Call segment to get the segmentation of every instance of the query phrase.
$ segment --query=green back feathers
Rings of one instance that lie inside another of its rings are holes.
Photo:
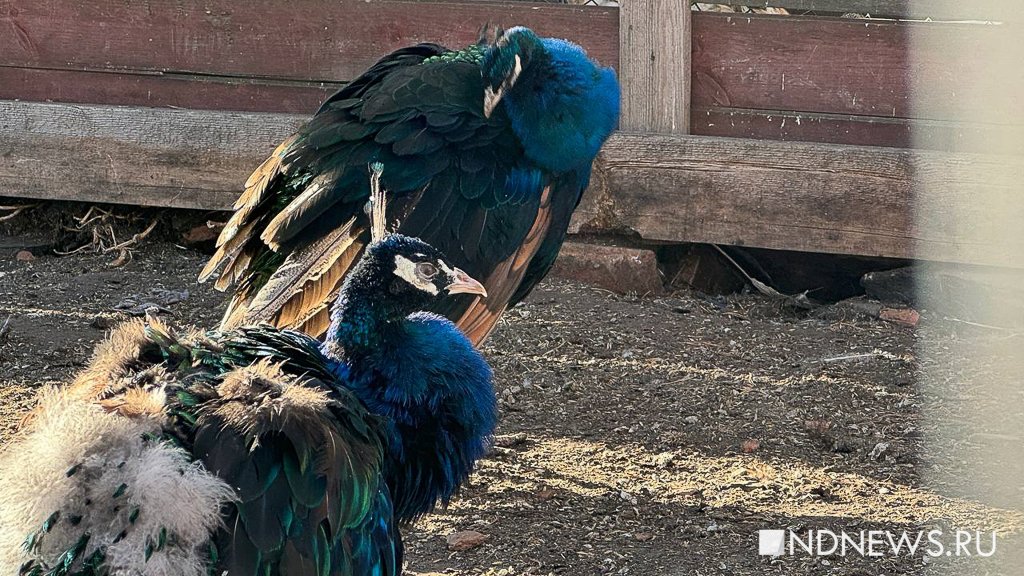
[[[427,64],[439,62],[451,63],[456,62],[463,62],[475,64],[480,64],[487,49],[487,45],[475,44],[458,51],[452,51],[424,59],[422,64]]]

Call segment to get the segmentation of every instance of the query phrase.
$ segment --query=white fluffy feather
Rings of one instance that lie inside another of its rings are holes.
[[[159,433],[160,425],[154,418],[130,418],[105,411],[93,404],[65,396],[59,389],[49,388],[40,393],[40,404],[27,429],[0,453],[0,573],[15,574],[23,563],[32,559],[51,565],[56,557],[87,532],[91,535],[85,557],[100,547],[106,547],[106,563],[112,575],[201,576],[206,574],[207,543],[220,522],[220,506],[234,496],[230,487],[190,459],[184,451],[164,442],[143,439],[145,433]],[[21,546],[29,534],[36,531],[55,510],[62,514],[53,531],[42,536],[40,547],[30,553]],[[162,529],[167,531],[166,545],[145,560],[145,549],[159,541]],[[139,512],[134,524],[128,519],[136,508]],[[81,515],[81,521],[74,525],[70,520]],[[77,465],[76,472],[69,476],[68,471]],[[115,496],[122,485],[127,487]],[[123,530],[124,536],[114,543]]]

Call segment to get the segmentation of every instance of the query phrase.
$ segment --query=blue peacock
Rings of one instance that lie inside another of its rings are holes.
[[[450,501],[486,450],[498,418],[489,365],[450,320],[423,310],[456,294],[485,295],[485,288],[424,241],[383,231],[383,200],[377,195],[371,226],[374,238],[347,277],[333,310],[331,325],[323,344],[302,333],[262,326],[223,331],[178,333],[155,319],[132,321],[114,331],[87,367],[68,387],[46,390],[17,440],[0,453],[0,572],[38,576],[146,574],[192,576],[226,573],[235,576],[292,574],[397,576],[402,571],[402,542],[398,527]]]
[[[221,322],[224,328],[258,322],[296,329],[318,337],[329,326],[329,307],[349,270],[369,241],[369,219],[362,209],[370,192],[365,166],[376,161],[390,166],[383,183],[393,196],[391,203],[399,232],[422,239],[448,255],[453,263],[482,281],[490,296],[486,299],[464,296],[437,301],[430,309],[453,320],[476,345],[486,338],[504,310],[521,300],[547,274],[564,239],[571,216],[589,182],[593,160],[619,120],[619,87],[613,70],[596,65],[580,47],[568,41],[541,37],[525,27],[514,27],[457,52],[434,44],[419,44],[392,52],[327,100],[307,124],[285,141],[249,178],[218,241],[219,249],[199,276],[203,281],[221,270],[215,286],[223,291],[234,285],[234,296]]]

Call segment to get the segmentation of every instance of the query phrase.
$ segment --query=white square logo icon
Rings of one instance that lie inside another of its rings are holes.
[[[759,530],[759,555],[766,556],[780,556],[784,554],[785,534],[785,530]]]

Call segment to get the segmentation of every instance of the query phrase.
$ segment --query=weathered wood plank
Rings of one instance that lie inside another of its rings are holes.
[[[990,3],[964,2],[960,0],[928,0],[923,2],[916,0],[730,0],[725,4],[733,6],[743,6],[760,8],[769,7],[784,8],[793,13],[800,14],[807,12],[844,14],[851,13],[863,15],[868,13],[873,17],[892,17],[910,19],[955,20],[980,20],[1003,19],[1010,15]]]
[[[913,143],[912,132],[913,120],[847,115],[715,107],[696,107],[691,114],[691,132],[698,135],[790,141],[821,142],[857,145],[873,145],[895,147],[911,147]],[[946,149],[942,142],[938,149]]]
[[[231,206],[249,172],[304,120],[304,116],[268,114],[29,103],[0,101],[0,195],[45,199],[76,200],[182,208],[225,209]]]
[[[867,146],[880,146],[952,151],[982,151],[975,148],[1006,133],[1007,127],[1002,125],[864,116],[710,107],[695,107],[691,113],[691,133],[699,135],[790,141],[818,142]]]
[[[931,151],[706,137],[620,133],[613,136],[600,155],[591,188],[577,212],[571,231],[632,234],[650,242],[708,242],[793,250],[905,258],[924,257],[936,260],[1010,266],[1015,260],[1006,247],[980,241],[961,223],[998,211],[1024,221],[1024,203],[997,201],[1018,198],[1024,170],[1019,160],[973,154],[954,154]],[[0,102],[0,195],[211,209],[228,209],[250,170],[303,120],[303,116],[12,102]]]
[[[742,16],[706,13],[694,17],[692,105],[907,118],[916,118],[915,109],[927,110],[932,120],[955,120],[963,116],[965,103],[959,95],[965,93],[973,81],[976,64],[992,57],[981,38],[1010,39],[1019,29],[997,25],[900,22],[810,17]],[[1018,97],[1010,91],[991,91],[989,105],[972,112],[980,118],[989,113],[991,122],[1021,121],[998,116],[992,110],[1010,110]],[[949,50],[954,38],[960,50]],[[1010,73],[1024,76],[1024,67]]]
[[[456,48],[475,42],[482,24],[530,26],[543,35],[566,36],[587,48],[596,59],[610,66],[618,63],[618,26],[616,9],[518,2],[503,3],[415,2],[396,0],[306,0],[297,4],[272,0],[96,0],[75,3],[62,0],[8,0],[3,4],[5,29],[15,32],[0,34],[0,65],[54,69],[95,69],[171,71],[247,77],[251,76],[313,81],[350,80],[383,55],[399,47],[429,40]]]
[[[691,14],[688,3],[681,0],[628,0],[619,11],[620,74],[622,86],[622,105],[620,125],[623,129],[665,133],[684,134],[689,130],[691,42]]]
[[[616,231],[654,242],[705,242],[802,251],[903,258],[925,257],[929,259],[992,265],[1015,265],[1016,257],[1004,246],[975,241],[975,234],[960,224],[987,213],[1010,211],[1024,219],[1024,204],[998,201],[1019,192],[1024,170],[1019,160],[971,154],[951,154],[933,151],[704,137],[686,137],[619,133],[607,143],[599,159],[592,187],[577,211],[572,231]]]
[[[129,105],[199,109],[311,114],[319,107],[320,103],[344,83],[288,82],[255,78],[219,77],[193,74],[135,73],[20,68],[0,66],[0,99],[16,99],[41,102],[49,101],[75,103]]]

